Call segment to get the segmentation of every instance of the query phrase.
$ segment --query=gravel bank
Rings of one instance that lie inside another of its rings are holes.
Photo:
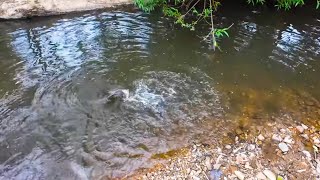
[[[241,140],[241,135],[235,137],[234,142],[227,144],[195,144],[185,149],[185,153],[169,159],[166,163],[157,165],[153,169],[141,170],[129,177],[123,179],[191,179],[196,180],[205,179],[210,180],[229,179],[266,180],[297,179],[301,180],[308,179],[320,179],[320,159],[318,155],[318,148],[320,148],[320,138],[319,131],[313,126],[309,126],[302,124],[298,124],[288,126],[280,123],[270,123],[265,125],[261,125],[260,133],[255,134],[254,136],[250,135]]]

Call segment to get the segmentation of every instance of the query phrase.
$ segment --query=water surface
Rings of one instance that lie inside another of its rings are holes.
[[[230,115],[248,113],[273,114],[285,110],[296,110],[296,100],[301,97],[312,97],[315,102],[320,98],[320,35],[320,18],[313,15],[298,16],[264,11],[227,10],[217,17],[218,26],[227,26],[234,23],[230,33],[231,37],[220,41],[221,51],[212,52],[209,42],[202,42],[200,37],[207,33],[207,28],[201,27],[197,32],[191,32],[173,25],[170,20],[156,14],[150,15],[139,12],[95,12],[65,16],[6,22],[0,23],[0,152],[0,174],[2,179],[63,179],[67,178],[80,179],[125,176],[138,168],[150,165],[149,159],[153,154],[184,146],[196,139],[201,137],[218,135],[222,125]],[[129,93],[127,98],[109,103],[108,96],[118,90]]]

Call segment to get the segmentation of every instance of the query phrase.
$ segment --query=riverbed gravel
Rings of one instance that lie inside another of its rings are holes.
[[[165,163],[155,168],[141,171],[124,179],[140,179],[145,180],[168,179],[212,180],[229,179],[234,180],[238,179],[243,180],[263,180],[316,179],[320,179],[320,159],[318,155],[320,146],[319,137],[319,133],[315,127],[309,127],[303,124],[298,124],[291,126],[269,124],[269,130],[250,139],[242,140],[236,137],[233,143],[227,144],[223,146],[204,144],[194,144],[186,149],[189,151],[184,155],[171,158]]]

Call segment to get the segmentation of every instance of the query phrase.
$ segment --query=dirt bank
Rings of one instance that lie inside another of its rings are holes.
[[[42,16],[62,14],[72,12],[92,10],[99,9],[108,8],[120,5],[128,4],[132,4],[133,0],[0,0],[0,19],[15,19],[28,17],[35,16]]]

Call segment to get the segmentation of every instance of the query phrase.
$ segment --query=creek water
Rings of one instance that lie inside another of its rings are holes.
[[[217,27],[224,27],[234,24],[229,32],[230,37],[219,40],[221,51],[212,51],[210,44],[198,37],[205,36],[208,30],[206,26],[199,27],[197,31],[189,31],[173,24],[172,20],[165,18],[158,14],[147,14],[136,11],[93,12],[53,17],[36,18],[16,21],[2,21],[0,25],[0,179],[89,179],[124,176],[141,167],[148,167],[150,163],[148,159],[154,154],[185,146],[193,140],[203,136],[213,136],[221,131],[219,123],[224,122],[228,115],[243,114],[245,107],[261,114],[272,114],[285,110],[296,110],[294,102],[302,97],[311,97],[315,100],[320,99],[320,17],[315,13],[290,13],[265,10],[253,11],[246,9],[228,7],[216,17]],[[116,91],[125,94],[111,101],[110,96]]]

